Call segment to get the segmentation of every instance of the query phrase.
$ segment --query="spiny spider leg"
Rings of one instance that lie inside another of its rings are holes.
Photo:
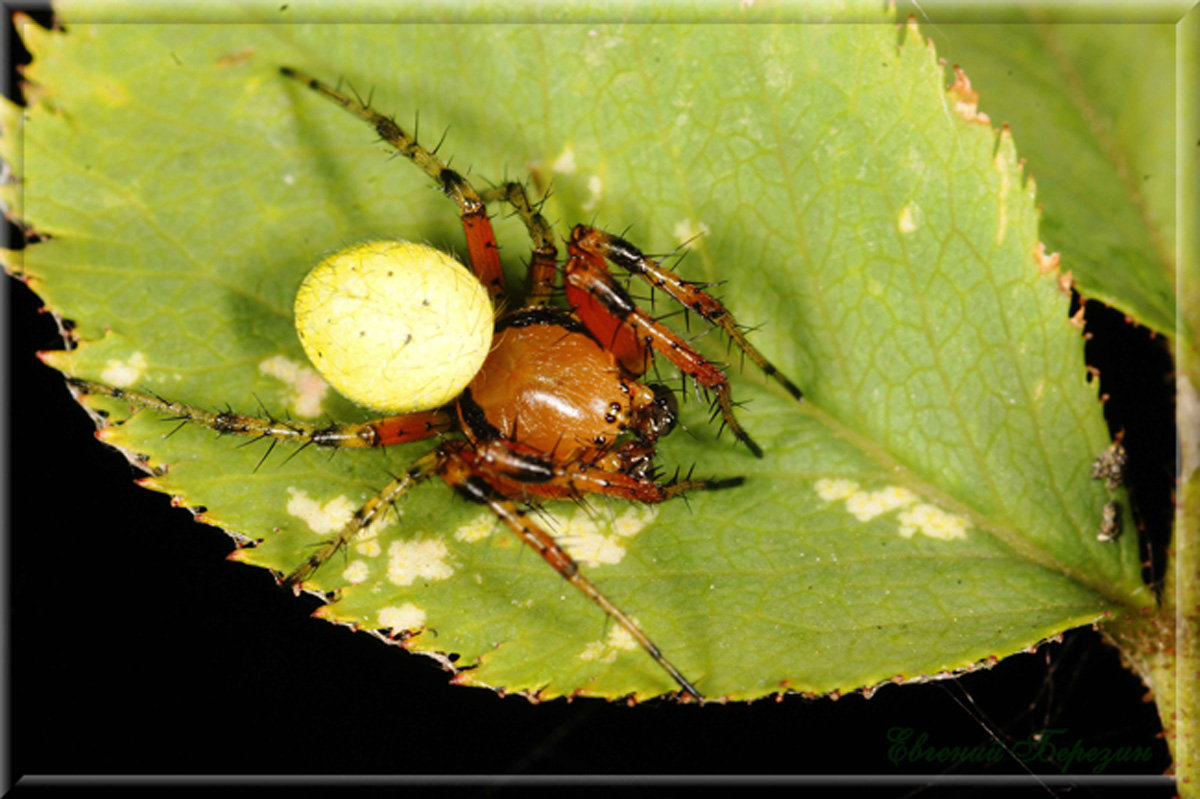
[[[281,583],[298,591],[301,583],[306,580],[322,565],[330,559],[359,533],[380,517],[413,487],[426,479],[437,470],[443,457],[440,450],[433,450],[414,462],[403,475],[396,477],[375,496],[366,502],[336,536],[327,541],[298,568],[284,578]]]
[[[744,477],[737,477],[715,480],[692,480],[689,472],[688,478],[660,485],[651,478],[621,471],[619,460],[602,464],[584,461],[566,463],[556,462],[551,456],[507,438],[499,437],[476,443],[473,449],[462,451],[459,456],[474,470],[490,480],[504,494],[519,495],[522,486],[535,487],[538,499],[578,499],[587,495],[598,494],[646,504],[662,503],[691,491],[719,490],[743,485]]]
[[[565,272],[569,300],[575,305],[579,301],[572,297],[572,291],[588,300],[590,307],[578,306],[578,311],[590,330],[605,329],[615,319],[627,335],[661,352],[683,373],[716,395],[716,403],[726,424],[737,439],[743,442],[755,456],[761,458],[764,452],[738,422],[734,414],[728,378],[720,368],[706,359],[681,338],[637,306],[627,292],[614,280],[599,252],[580,245],[580,237],[593,229],[580,226],[575,228],[568,244],[569,257]]]
[[[662,653],[660,649],[636,623],[580,572],[579,565],[547,532],[528,520],[527,513],[489,483],[483,463],[487,450],[502,450],[514,442],[496,438],[475,448],[468,442],[458,441],[446,443],[414,462],[404,474],[392,480],[387,486],[355,513],[350,522],[295,571],[284,578],[283,584],[297,587],[416,485],[435,474],[461,495],[474,502],[488,507],[522,542],[531,547],[559,574],[594,602],[611,618],[631,635],[654,660],[694,699],[703,700],[702,695]],[[664,495],[655,501],[663,501],[690,488],[723,488],[741,482],[739,478],[732,481],[685,481],[663,488]],[[526,471],[536,459],[528,458],[522,462]]]
[[[487,289],[494,302],[502,300],[506,291],[496,240],[483,202],[468,180],[402,130],[393,119],[378,113],[362,103],[306,74],[288,67],[281,67],[280,71],[284,76],[294,79],[370,124],[383,140],[426,172],[458,206],[473,270]]]
[[[539,211],[539,207],[530,203],[523,186],[515,182],[507,182],[479,193],[484,202],[503,201],[511,205],[526,227],[534,246],[528,270],[527,290],[525,301],[526,306],[539,306],[548,304],[553,291],[558,270],[557,260],[557,250],[551,228]]]
[[[644,280],[653,288],[661,288],[685,307],[698,313],[702,318],[721,327],[747,356],[769,376],[774,379],[797,400],[802,399],[802,392],[749,342],[742,329],[725,306],[696,285],[683,280],[679,275],[662,267],[660,263],[647,257],[635,246],[623,239],[593,227],[577,226],[572,234],[572,244],[601,256]]]
[[[741,485],[742,477],[723,480],[683,480],[658,487],[652,480],[604,470],[583,463],[561,464],[522,452],[529,449],[502,437],[474,445],[464,441],[449,442],[420,458],[357,511],[349,523],[281,582],[296,588],[416,485],[435,474],[473,501],[486,505],[525,543],[534,548],[557,572],[590,598],[634,638],[687,693],[699,700],[702,696],[640,628],[579,571],[578,565],[545,531],[526,520],[526,513],[491,486],[483,475],[517,484],[538,482],[547,489],[541,498],[551,498],[556,492],[566,498],[598,493],[651,503],[663,502],[689,491],[719,489]],[[374,447],[420,440],[450,429],[455,421],[443,411],[417,413],[353,425],[331,424],[323,427],[313,424],[206,411],[151,395],[69,377],[69,384],[86,393],[107,396],[168,417],[227,433],[331,447]]]
[[[522,542],[531,547],[564,578],[597,604],[602,610],[637,641],[641,646],[676,682],[684,691],[697,700],[702,700],[703,696],[663,654],[657,645],[644,633],[636,622],[603,594],[597,587],[580,572],[579,566],[551,535],[530,521],[526,512],[490,485],[468,461],[466,457],[469,445],[463,442],[452,442],[439,448],[446,457],[436,470],[445,482],[471,501],[487,506]]]
[[[225,434],[235,434],[331,448],[357,448],[382,447],[422,440],[453,429],[458,424],[454,416],[442,410],[420,412],[378,419],[358,424],[317,424],[240,415],[230,412],[211,412],[141,392],[127,390],[76,378],[68,377],[68,383],[85,393],[108,396],[186,423],[191,423]]]

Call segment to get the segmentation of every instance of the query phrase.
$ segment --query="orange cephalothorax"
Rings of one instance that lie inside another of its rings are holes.
[[[575,317],[555,308],[524,309],[504,318],[497,327],[493,349],[470,387],[471,395],[493,427],[504,436],[562,460],[569,460],[583,450],[608,447],[630,424],[630,389],[612,355],[597,343]],[[470,435],[470,425],[463,424]]]

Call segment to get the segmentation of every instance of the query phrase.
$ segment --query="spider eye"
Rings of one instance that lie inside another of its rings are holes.
[[[648,386],[653,392],[656,399],[643,410],[638,426],[639,434],[644,441],[651,443],[657,439],[670,433],[677,424],[678,416],[678,404],[674,392],[666,386],[661,384],[652,384]]]

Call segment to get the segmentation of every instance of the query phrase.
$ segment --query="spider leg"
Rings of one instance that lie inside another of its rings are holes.
[[[557,270],[557,250],[550,226],[540,212],[540,204],[536,206],[530,203],[523,186],[516,182],[507,182],[480,193],[484,202],[503,201],[512,206],[525,225],[534,245],[529,266],[525,302],[526,306],[539,306],[548,304],[555,285]]]
[[[579,245],[580,232],[595,230],[581,227],[576,228],[568,245],[569,257],[565,272],[568,300],[589,328],[598,335],[597,328],[606,331],[616,325],[624,340],[632,339],[643,347],[651,347],[664,355],[685,375],[692,378],[699,386],[712,391],[724,421],[736,438],[744,443],[756,457],[762,457],[762,451],[740,424],[734,414],[728,378],[720,368],[706,359],[685,341],[636,305],[626,290],[616,283],[599,252]],[[623,357],[622,364],[629,368]]]
[[[459,209],[473,270],[487,289],[494,303],[503,299],[506,291],[496,240],[483,202],[468,180],[402,130],[394,120],[375,111],[363,103],[299,71],[282,66],[280,70],[284,76],[294,79],[370,124],[382,139],[428,174],[445,194],[455,202]]]
[[[581,249],[602,257],[645,280],[653,288],[661,288],[687,309],[695,311],[704,319],[721,327],[744,353],[770,377],[774,379],[797,400],[802,399],[802,392],[749,342],[742,329],[725,306],[694,283],[686,281],[654,260],[646,257],[638,248],[621,238],[595,228],[580,225],[572,231],[571,244]]]
[[[298,591],[301,584],[359,533],[379,518],[413,487],[428,478],[437,469],[443,458],[440,450],[434,450],[414,462],[405,473],[395,478],[381,491],[362,506],[336,536],[327,541],[299,567],[282,579],[281,583]]]
[[[457,456],[487,480],[497,490],[507,496],[523,493],[542,499],[577,499],[587,495],[598,494],[648,504],[658,504],[692,491],[715,490],[739,486],[745,481],[742,477],[713,480],[692,479],[690,474],[683,480],[676,480],[660,485],[651,478],[622,471],[619,458],[592,460],[583,459],[568,463],[556,462],[552,456],[506,438],[497,438],[477,442],[472,449],[463,449]]]
[[[697,688],[666,658],[658,647],[630,616],[625,613],[581,573],[579,565],[554,539],[550,534],[529,520],[527,512],[498,490],[483,476],[477,463],[473,465],[469,460],[469,445],[464,442],[457,442],[442,447],[445,457],[436,470],[445,482],[471,501],[486,506],[524,543],[532,548],[559,574],[594,602],[612,619],[634,638],[656,663],[664,669],[686,693],[698,700],[704,699]],[[498,440],[487,444],[502,443]]]
[[[317,424],[240,415],[230,411],[220,412],[206,411],[183,403],[166,400],[154,395],[109,386],[68,376],[67,383],[83,393],[107,396],[162,415],[170,419],[205,427],[223,434],[236,434],[300,444],[334,448],[362,448],[391,446],[428,438],[455,428],[458,420],[442,409],[381,418],[358,424]]]

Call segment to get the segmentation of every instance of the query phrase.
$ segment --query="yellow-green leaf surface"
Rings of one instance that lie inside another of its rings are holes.
[[[1141,581],[1134,535],[1104,545],[1096,537],[1109,491],[1089,477],[1092,461],[1110,443],[1057,274],[1039,270],[1035,187],[1022,174],[1016,147],[946,90],[935,51],[911,27],[903,40],[874,3],[855,12],[866,24],[772,25],[773,18],[731,6],[720,25],[645,25],[595,14],[574,24],[366,25],[99,24],[68,6],[63,34],[26,26],[32,106],[21,125],[10,108],[2,142],[24,181],[7,199],[28,226],[49,238],[25,250],[22,271],[55,312],[75,321],[79,347],[52,360],[67,373],[132,386],[200,406],[358,421],[368,414],[314,385],[290,319],[293,296],[306,271],[332,250],[371,238],[406,238],[464,252],[455,209],[417,169],[383,151],[363,124],[278,73],[282,64],[352,85],[404,124],[420,113],[421,136],[432,143],[449,127],[442,152],[479,182],[536,175],[554,186],[546,212],[562,236],[578,220],[621,231],[649,251],[668,252],[701,233],[680,268],[688,279],[714,281],[764,353],[807,391],[802,405],[734,362],[733,390],[746,426],[767,452],[759,461],[710,424],[702,401],[684,404],[685,428],[662,443],[661,465],[747,479],[744,486],[647,508],[614,501],[547,505],[543,522],[566,542],[601,589],[631,614],[708,697],[754,698],[786,689],[828,693],[958,670],[1029,647],[1062,630],[1152,602]],[[413,492],[394,515],[318,572],[311,587],[338,594],[324,616],[386,634],[414,628],[410,649],[455,654],[465,682],[533,693],[648,697],[677,687],[640,649],[626,647],[603,614],[486,515],[434,481]],[[152,486],[205,509],[204,518],[259,544],[238,552],[242,561],[289,572],[354,509],[431,445],[367,452],[273,452],[226,438],[141,413],[106,430],[107,441],[151,458]],[[497,227],[510,278],[518,282],[529,243],[519,223],[506,218]],[[130,409],[92,399],[121,421]],[[699,346],[724,358],[715,333]]]

